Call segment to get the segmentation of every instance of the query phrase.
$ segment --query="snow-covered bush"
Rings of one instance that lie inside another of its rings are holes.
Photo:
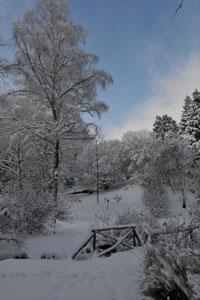
[[[21,233],[19,232],[28,233],[41,232],[44,228],[45,223],[52,211],[52,206],[51,195],[44,193],[38,193],[31,191],[26,190],[26,192],[20,193],[19,192],[14,195],[10,194],[4,195],[3,204],[8,209],[9,213],[10,221],[7,226],[7,230],[16,233]]]
[[[151,247],[147,247],[146,252],[145,271],[146,277],[142,285],[143,292],[145,296],[152,297],[153,299],[162,300],[170,299],[171,300],[193,300],[193,291],[191,286],[188,281],[188,277],[187,272],[185,265],[181,263],[178,259],[178,251],[171,251],[164,246],[158,245],[160,246]]]
[[[154,228],[149,231],[149,237],[146,250],[145,269],[146,277],[142,285],[142,288],[145,295],[160,300],[168,299],[172,300],[183,299],[200,299],[197,297],[198,289],[193,284],[195,275],[197,280],[200,280],[200,228],[199,223],[193,223],[193,215],[190,215],[190,219],[182,216],[175,218],[165,219],[163,226],[159,221],[157,228]]]

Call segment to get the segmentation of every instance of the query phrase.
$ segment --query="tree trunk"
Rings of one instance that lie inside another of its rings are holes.
[[[182,191],[182,197],[183,203],[182,207],[185,208],[186,208],[186,201],[185,196],[184,189],[180,190]]]
[[[20,146],[18,143],[17,148],[17,152],[18,172],[19,173],[18,180],[18,186],[20,194],[21,195],[23,187],[22,180],[22,171],[21,162],[22,164],[21,157],[21,153]]]
[[[58,194],[58,190],[59,178],[58,174],[59,168],[59,160],[60,144],[59,140],[57,140],[55,146],[54,158],[53,175],[53,192],[54,210],[54,221],[56,224],[56,219],[58,204],[57,205]]]

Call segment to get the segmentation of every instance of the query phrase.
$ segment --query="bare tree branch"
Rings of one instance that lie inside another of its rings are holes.
[[[179,4],[176,9],[171,18],[171,20],[173,20],[179,12],[182,7],[183,7],[184,1],[185,0],[181,0]]]
[[[176,9],[171,18],[172,21],[183,7],[185,0],[180,0],[180,1]],[[197,0],[199,3],[200,5],[200,0]]]

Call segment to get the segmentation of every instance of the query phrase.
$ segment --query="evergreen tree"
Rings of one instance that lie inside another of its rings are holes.
[[[156,116],[156,119],[153,125],[153,130],[157,138],[158,137],[159,137],[163,139],[167,136],[173,135],[178,132],[178,126],[175,120],[171,119],[173,118],[171,117],[166,114],[162,116]]]
[[[179,133],[180,135],[184,134],[187,126],[189,114],[188,113],[190,109],[190,104],[191,106],[192,101],[191,97],[187,96],[186,97],[184,100],[184,102],[183,109],[181,119],[179,126]]]
[[[197,144],[200,140],[200,92],[197,90],[195,90],[192,95],[192,100],[190,97],[186,97],[184,105],[183,110],[181,121],[179,126],[179,130],[180,134],[187,138],[191,144],[197,145]]]

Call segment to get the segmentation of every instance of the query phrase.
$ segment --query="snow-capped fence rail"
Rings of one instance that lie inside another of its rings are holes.
[[[92,229],[90,235],[84,242],[81,246],[74,254],[71,259],[77,259],[78,255],[83,253],[85,248],[90,245],[88,244],[92,243],[91,248],[93,249],[91,250],[88,247],[87,249],[91,255],[96,251],[98,257],[109,255],[117,250],[120,245],[120,250],[123,251],[129,249],[134,249],[134,247],[141,246],[141,241],[137,233],[135,225],[121,225],[115,226],[102,228]]]

